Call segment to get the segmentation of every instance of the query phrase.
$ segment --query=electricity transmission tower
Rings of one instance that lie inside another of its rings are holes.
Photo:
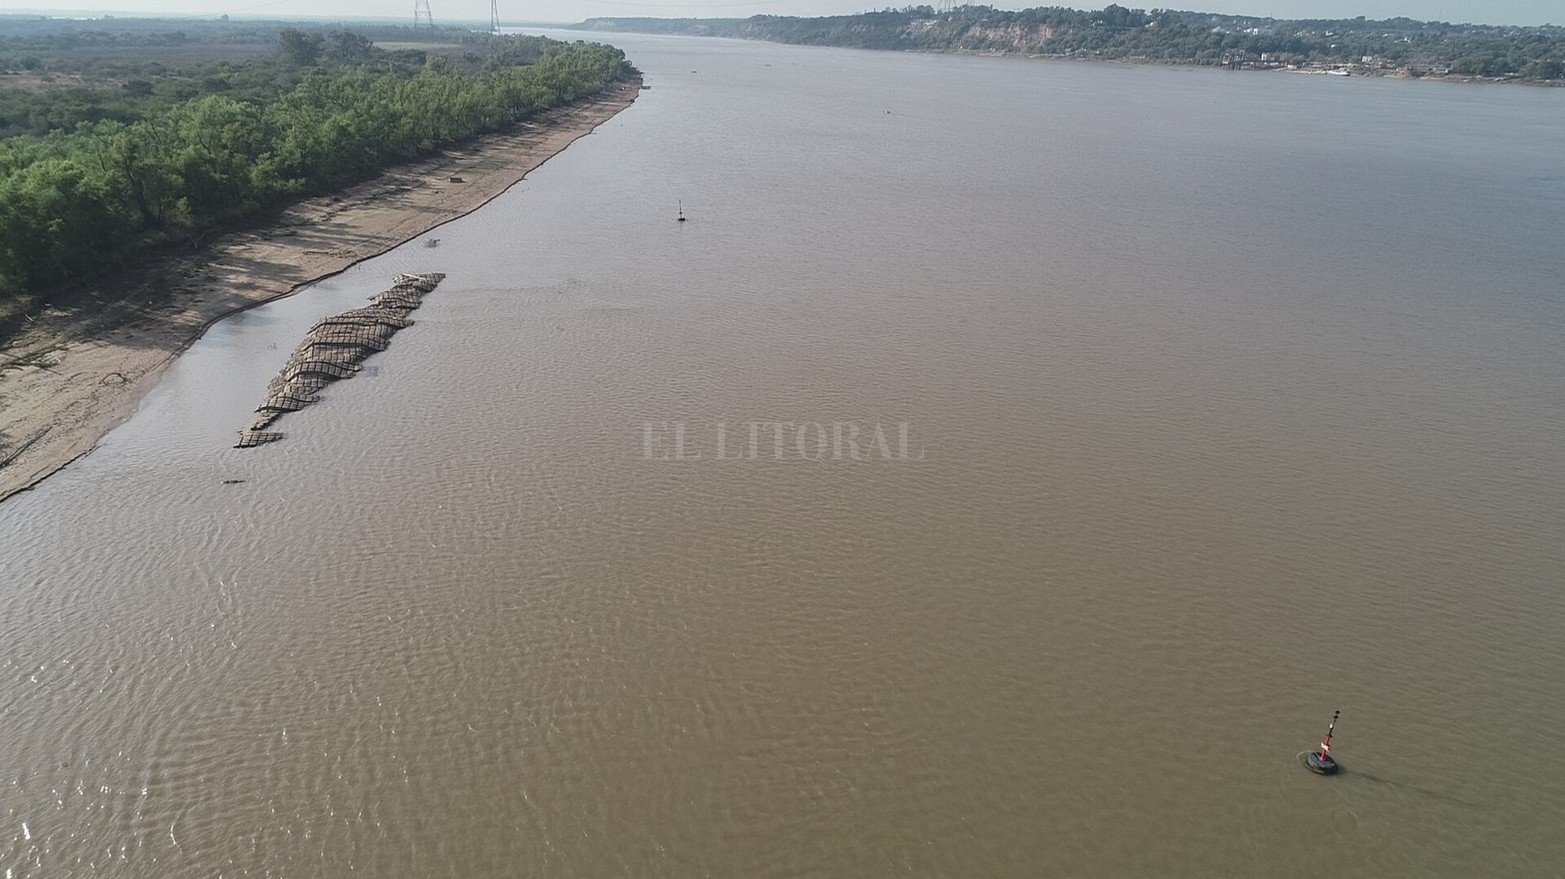
[[[429,0],[415,0],[414,19],[414,27],[416,28],[422,24],[427,26],[433,30],[434,27]]]
[[[491,33],[497,36],[501,33],[499,16],[498,11],[498,0],[491,0]]]

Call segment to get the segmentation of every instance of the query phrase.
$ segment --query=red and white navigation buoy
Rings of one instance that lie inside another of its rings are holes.
[[[1340,710],[1335,712],[1327,733],[1321,742],[1319,750],[1310,752],[1305,757],[1306,767],[1317,774],[1327,775],[1336,774],[1339,770],[1339,765],[1331,755],[1331,743],[1335,725],[1340,715]]]

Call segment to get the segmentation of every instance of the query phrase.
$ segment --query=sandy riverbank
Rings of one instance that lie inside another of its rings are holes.
[[[385,252],[444,223],[474,211],[636,100],[640,81],[624,84],[580,104],[549,111],[514,131],[487,136],[424,161],[397,167],[373,180],[328,197],[311,199],[285,210],[274,223],[258,229],[226,235],[190,254],[160,259],[131,278],[108,279],[81,293],[87,308],[51,308],[31,318],[27,329],[0,347],[0,500],[29,487],[92,449],[104,434],[128,417],[168,363],[216,321],[241,310],[288,295],[303,286]]]

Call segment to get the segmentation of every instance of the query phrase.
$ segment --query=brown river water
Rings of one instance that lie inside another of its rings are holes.
[[[652,88],[634,105],[483,210],[296,296],[216,325],[98,451],[0,508],[0,873],[20,877],[376,876],[1553,876],[1565,871],[1565,255],[1565,91],[875,53],[623,35]],[[289,438],[258,450],[228,448],[269,378],[315,319],[362,304],[399,270],[449,273],[373,367],[277,425]],[[1298,762],[1340,707],[1338,778],[1311,776]]]

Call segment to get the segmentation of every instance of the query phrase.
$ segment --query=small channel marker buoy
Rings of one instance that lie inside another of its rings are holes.
[[[681,223],[686,222],[687,219],[683,213],[682,206],[682,200],[680,200],[677,218],[677,222]]]
[[[1305,756],[1305,765],[1309,770],[1318,774],[1327,775],[1336,774],[1339,770],[1339,765],[1330,754],[1331,742],[1335,724],[1340,716],[1340,710],[1336,710],[1326,735],[1320,744],[1319,750],[1310,752]]]

